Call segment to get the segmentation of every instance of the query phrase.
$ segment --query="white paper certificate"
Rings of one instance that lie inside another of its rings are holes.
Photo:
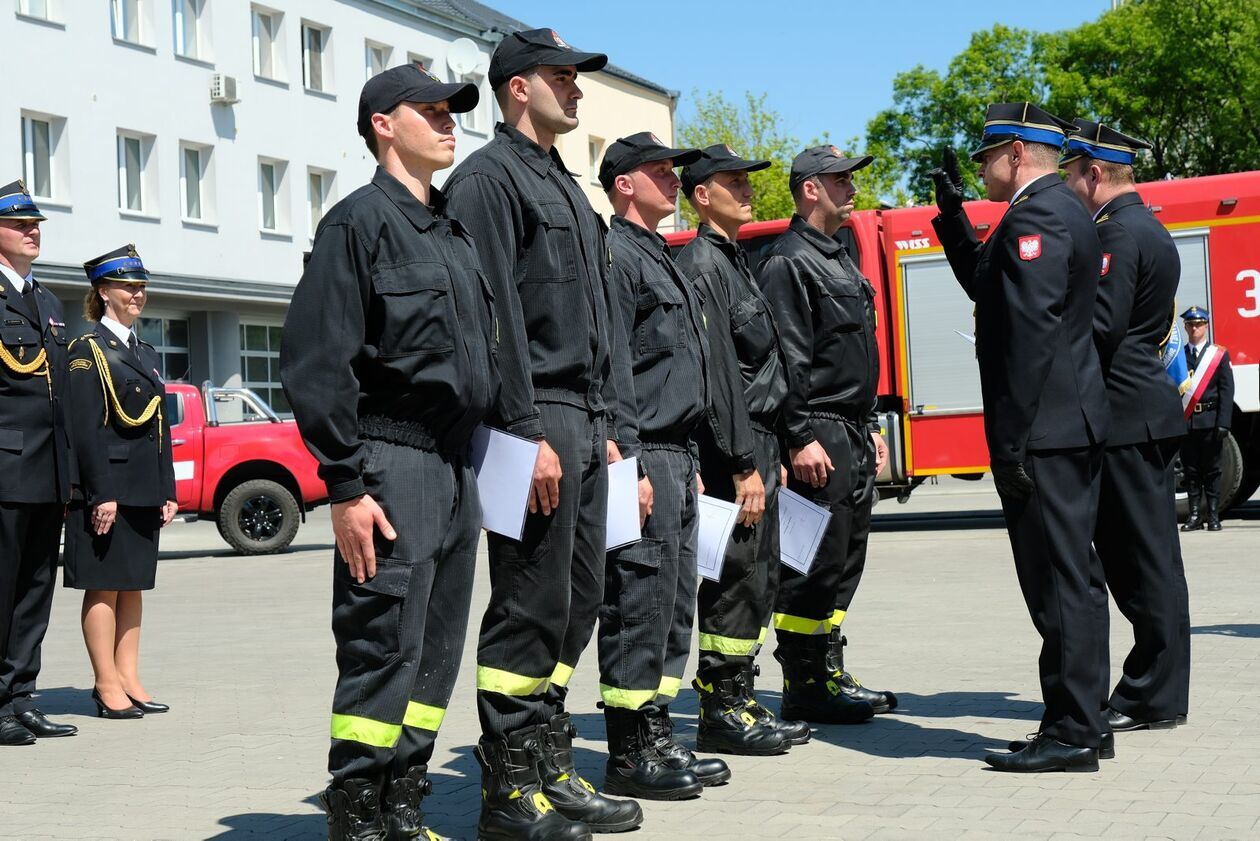
[[[720,580],[725,558],[725,551],[738,518],[740,507],[734,503],[704,495],[698,495],[698,526],[697,559],[698,571],[701,576],[712,581]]]
[[[813,562],[824,532],[831,516],[830,512],[786,488],[781,488],[778,495],[781,563],[803,574],[807,574]]]
[[[532,484],[532,477],[540,443],[481,425],[474,430],[471,443],[471,461],[476,474],[483,517],[483,528],[515,540],[521,540]]]
[[[606,549],[610,551],[637,542],[641,539],[638,498],[638,469],[636,456],[608,465],[607,529],[606,536]]]

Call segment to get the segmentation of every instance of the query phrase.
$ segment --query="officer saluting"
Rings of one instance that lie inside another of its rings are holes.
[[[1187,428],[1181,451],[1189,504],[1189,517],[1180,530],[1191,531],[1202,529],[1205,521],[1201,515],[1200,494],[1206,499],[1206,526],[1208,531],[1220,531],[1219,508],[1220,462],[1223,443],[1229,434],[1234,398],[1234,380],[1228,350],[1208,341],[1208,311],[1194,305],[1182,314],[1188,337],[1184,350],[1191,381],[1183,399]]]
[[[1107,724],[1112,731],[1172,725],[1187,712],[1190,672],[1190,632],[1188,598],[1175,516],[1174,460],[1184,429],[1177,389],[1161,363],[1160,348],[1172,328],[1180,265],[1175,243],[1134,189],[1133,164],[1138,153],[1150,145],[1099,123],[1079,119],[1060,164],[1067,174],[1066,183],[1094,216],[1103,253],[1094,326],[1104,368],[1111,418],[1103,459],[1094,546],[1104,568],[1107,583],[1122,613],[1133,625],[1134,645],[1124,662],[1123,675],[1107,702]],[[1108,610],[1100,610],[1100,639],[1107,639]]]
[[[952,149],[945,149],[944,168],[933,172],[940,215],[932,220],[960,286],[976,304],[976,341],[991,467],[1001,499],[1020,583],[1033,623],[1044,640],[1039,661],[1045,709],[1037,737],[1016,753],[986,756],[986,762],[1003,771],[1097,770],[1104,722],[1100,707],[1105,693],[1105,640],[1098,635],[1095,617],[1106,601],[1101,568],[1090,549],[1102,451],[1109,415],[1106,393],[1092,327],[1103,255],[1092,219],[1058,175],[1058,158],[1067,131],[1075,127],[1026,102],[990,105],[980,146],[974,153],[989,199],[1011,203],[1001,222],[982,245],[962,209],[962,178]]]
[[[34,279],[31,266],[40,253],[40,222],[46,220],[20,180],[0,187],[0,457],[0,745],[31,745],[37,737],[72,736],[78,728],[51,723],[34,705],[32,697],[40,662],[40,650],[49,619],[64,507],[70,499],[73,470],[64,405],[67,392],[67,336],[60,302]]]
[[[422,826],[421,801],[428,792],[427,765],[457,674],[468,616],[482,511],[467,448],[473,431],[494,405],[498,393],[493,302],[467,232],[444,214],[445,199],[430,183],[434,172],[452,165],[455,149],[453,114],[474,109],[479,93],[471,84],[443,84],[414,63],[389,69],[365,83],[359,101],[358,131],[379,164],[372,181],[336,204],[323,219],[286,319],[280,363],[283,386],[306,444],[316,458],[332,504],[335,539],[332,625],[337,647],[338,681],[334,692],[329,761],[332,783],[321,796],[334,839],[437,838]]]

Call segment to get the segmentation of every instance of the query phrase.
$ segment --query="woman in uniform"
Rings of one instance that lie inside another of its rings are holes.
[[[160,359],[152,346],[139,341],[134,328],[146,303],[148,275],[134,247],[129,245],[83,264],[92,285],[85,299],[84,316],[97,327],[70,346],[71,431],[81,477],[81,497],[72,503],[66,527],[64,580],[67,587],[84,590],[81,625],[96,681],[92,696],[102,718],[129,719],[167,711],[168,706],[154,702],[140,681],[138,660],[143,591],[154,588],[159,532],[177,512],[169,420],[165,415],[165,388],[159,372]]]

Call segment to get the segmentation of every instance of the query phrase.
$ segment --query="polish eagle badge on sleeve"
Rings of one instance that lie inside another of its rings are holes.
[[[1020,259],[1024,261],[1031,261],[1036,259],[1041,256],[1042,250],[1042,246],[1041,235],[1037,235],[1023,236],[1018,239],[1018,251]]]

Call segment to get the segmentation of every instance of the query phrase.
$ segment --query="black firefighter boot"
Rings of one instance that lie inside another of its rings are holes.
[[[422,800],[431,793],[432,783],[427,777],[427,764],[409,768],[405,776],[391,781],[385,796],[385,820],[387,828],[387,841],[443,841],[438,835],[423,825]]]
[[[647,724],[657,752],[670,767],[693,772],[704,786],[711,786],[730,781],[731,771],[723,760],[711,757],[701,758],[675,740],[673,725],[667,705],[649,705],[639,710],[647,718]]]
[[[793,745],[800,745],[808,743],[811,737],[811,730],[807,722],[785,720],[776,717],[770,709],[759,703],[755,693],[755,678],[760,675],[760,666],[750,661],[742,667],[741,674],[742,682],[740,687],[748,709],[763,723],[769,724],[775,728],[786,741]]]
[[[599,794],[593,785],[578,775],[572,755],[572,740],[576,735],[576,729],[568,713],[560,713],[552,717],[544,734],[544,742],[538,770],[543,792],[559,812],[569,819],[585,823],[593,833],[615,833],[634,829],[642,823],[643,815],[639,804],[632,800],[615,800]]]
[[[379,784],[367,779],[353,778],[344,781],[340,786],[331,785],[318,796],[327,813],[328,841],[387,841],[385,820],[381,808],[381,788]]]
[[[541,788],[538,773],[542,739],[547,729],[545,725],[526,727],[509,734],[506,740],[482,740],[474,750],[482,771],[482,803],[477,832],[477,841],[591,841],[590,829],[584,824],[572,821],[557,811]]]
[[[705,752],[761,756],[782,754],[790,750],[791,744],[772,724],[761,721],[750,708],[743,693],[743,680],[736,666],[725,669],[714,669],[698,675],[692,684],[699,696],[700,703],[697,748]]]
[[[610,794],[656,800],[680,800],[699,796],[703,790],[703,784],[694,772],[670,766],[656,749],[646,714],[642,711],[605,707],[604,712],[606,722],[610,757],[607,764],[604,788]]]
[[[827,667],[827,637],[816,635],[804,637],[799,641],[781,642],[774,656],[783,666],[784,688],[782,697],[781,714],[784,719],[827,724],[859,724],[869,720],[876,714],[871,704],[846,695]]]
[[[1203,529],[1203,521],[1201,517],[1200,504],[1201,489],[1198,485],[1187,484],[1187,498],[1189,509],[1188,517],[1180,529],[1183,533]]]
[[[844,648],[847,644],[847,639],[837,628],[828,635],[828,650],[827,665],[832,677],[844,693],[855,700],[868,702],[877,714],[887,713],[897,706],[897,699],[894,693],[887,691],[873,690],[865,687],[844,668]]]
[[[1214,489],[1209,488],[1205,490],[1206,504],[1206,527],[1208,531],[1222,531],[1222,526],[1218,515],[1219,499],[1219,491]]]

